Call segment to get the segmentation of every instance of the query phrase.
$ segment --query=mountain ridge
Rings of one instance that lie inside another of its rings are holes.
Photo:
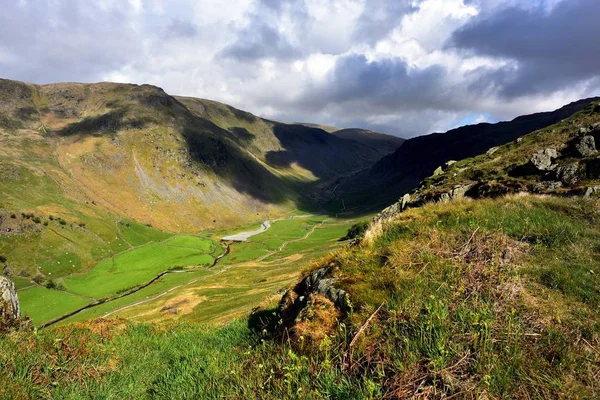
[[[556,123],[583,109],[590,103],[599,100],[598,96],[573,102],[554,111],[538,113],[517,117],[512,120],[493,124],[483,123],[457,128],[444,133],[435,133],[408,139],[392,154],[383,158],[367,170],[362,171],[339,186],[339,190],[344,194],[348,207],[354,207],[364,202],[369,196],[369,192],[376,191],[380,200],[377,205],[383,207],[392,203],[404,194],[415,188],[421,181],[433,173],[436,168],[442,166],[447,162],[481,154],[491,148],[514,140],[524,135]]]

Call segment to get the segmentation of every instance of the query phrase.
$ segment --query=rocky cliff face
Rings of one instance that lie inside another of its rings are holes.
[[[0,275],[0,332],[4,332],[16,327],[20,324],[20,307],[15,286],[11,280]]]

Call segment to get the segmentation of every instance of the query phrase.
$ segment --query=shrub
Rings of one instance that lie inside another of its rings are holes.
[[[48,221],[44,221],[43,225],[46,226],[50,225],[49,224],[49,222]]]
[[[45,277],[42,273],[38,272],[33,276],[32,281],[38,284],[42,284],[43,281],[44,283]]]
[[[33,223],[34,222],[38,224],[42,223],[41,222],[41,219],[38,217],[34,217],[33,219]]]
[[[351,226],[348,231],[345,237],[344,237],[340,240],[346,240],[358,238],[360,238],[365,235],[364,234],[368,228],[369,224],[368,222],[364,221],[362,221]]]
[[[54,220],[54,216],[50,215],[49,218],[52,222]]]
[[[14,214],[10,214],[12,215],[10,216],[12,219],[16,219],[16,214],[12,213]]]
[[[63,226],[67,224],[67,222],[65,220],[61,219],[59,221],[60,225],[64,225]]]
[[[7,258],[5,256],[1,255],[0,256],[0,263],[5,263],[7,262]]]
[[[57,284],[56,283],[53,279],[50,279],[45,282],[44,286],[49,289],[56,289]]]

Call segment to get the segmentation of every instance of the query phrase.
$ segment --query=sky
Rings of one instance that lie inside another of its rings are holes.
[[[406,138],[445,130],[465,124],[504,120],[535,112],[553,110],[575,100],[600,94],[600,0],[86,0],[0,0],[0,77],[36,83],[109,81],[154,84],[170,94],[207,98],[220,101],[264,117],[279,120],[371,129]]]

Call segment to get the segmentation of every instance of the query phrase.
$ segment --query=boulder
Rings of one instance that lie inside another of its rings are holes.
[[[593,197],[600,195],[600,186],[592,186],[594,187],[590,187],[586,188],[586,189],[583,195],[585,196],[583,197],[590,197],[595,196]]]
[[[549,171],[554,170],[555,166],[552,161],[557,158],[558,154],[556,150],[551,148],[546,148],[548,149],[541,150],[535,153],[530,159],[530,163],[536,171]]]
[[[466,194],[473,186],[473,185],[468,184],[470,185],[458,185],[454,186],[454,187],[450,194],[452,199],[455,200],[464,198]]]
[[[308,275],[292,289],[287,291],[282,298],[279,304],[279,312],[282,318],[288,322],[297,320],[305,308],[310,307],[313,296],[317,294],[322,295],[333,303],[340,312],[347,313],[352,309],[350,298],[347,292],[334,286],[336,279],[332,278],[326,278],[332,268],[325,267],[316,270]]]
[[[600,158],[596,158],[587,162],[586,167],[586,174],[589,179],[600,179]]]
[[[3,276],[0,276],[0,331],[4,331],[19,324],[20,318],[20,307],[14,283],[9,279]]]
[[[438,168],[437,167],[433,173],[433,176],[438,176],[442,174],[444,173],[442,172],[444,172],[442,167],[440,165]]]
[[[576,154],[580,157],[590,157],[598,153],[596,148],[595,141],[594,137],[590,135],[587,135],[582,138],[579,141],[575,146],[575,150]]]
[[[401,202],[401,210],[405,210],[408,206],[410,202],[411,199],[409,194],[407,193],[402,197]]]
[[[493,147],[489,149],[486,153],[488,155],[492,155],[498,151],[499,149],[499,147]]]
[[[556,178],[566,185],[569,186],[575,185],[578,182],[583,178],[583,171],[579,167],[578,163],[574,162],[576,163],[572,163],[556,168]]]

